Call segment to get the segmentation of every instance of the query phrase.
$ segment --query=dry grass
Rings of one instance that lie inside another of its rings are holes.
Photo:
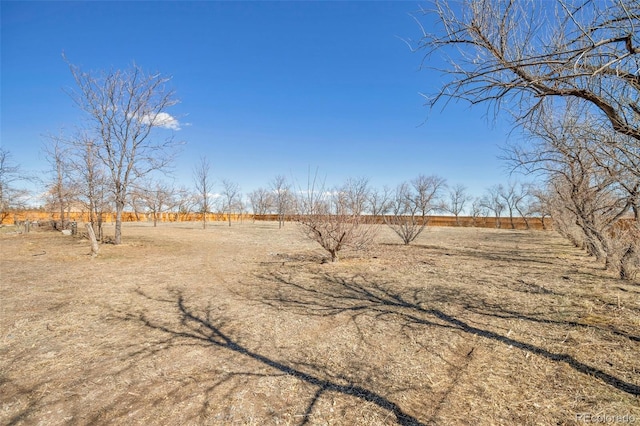
[[[386,229],[381,230],[378,243],[369,253],[346,255],[339,264],[320,264],[323,255],[290,224],[280,231],[275,223],[243,223],[229,227],[218,223],[203,231],[195,224],[163,225],[157,228],[130,223],[125,229],[123,246],[104,245],[98,258],[90,258],[88,241],[52,233],[0,234],[1,260],[0,424],[256,424],[580,424],[576,413],[629,416],[640,423],[640,284],[618,281],[553,233],[460,228],[429,228],[412,246],[404,246]]]

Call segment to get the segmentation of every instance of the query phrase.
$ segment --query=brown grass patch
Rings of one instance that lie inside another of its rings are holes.
[[[0,424],[215,424],[580,424],[577,413],[630,416],[640,423],[640,285],[618,280],[553,233],[462,228],[429,228],[412,246],[402,246],[387,229],[381,229],[379,241],[368,253],[346,255],[338,264],[320,264],[324,254],[303,238],[292,223],[280,231],[274,223],[215,224],[203,231],[198,224],[126,225],[123,246],[103,245],[99,257],[90,258],[88,241],[39,231],[26,235],[0,235],[1,261]]]

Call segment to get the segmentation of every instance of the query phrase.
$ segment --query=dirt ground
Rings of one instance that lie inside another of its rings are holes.
[[[322,263],[324,254],[302,236],[293,223],[279,231],[276,223],[233,223],[214,223],[204,231],[199,224],[161,224],[157,229],[144,224],[125,224],[122,246],[102,245],[99,257],[90,258],[88,241],[51,232],[0,235],[0,424],[253,425],[454,425],[463,424],[522,425],[583,424],[598,420],[640,424],[640,283],[618,281],[590,258],[552,232],[430,227],[414,244],[405,247],[387,228],[381,227],[376,245],[367,253],[346,253],[339,264]]]

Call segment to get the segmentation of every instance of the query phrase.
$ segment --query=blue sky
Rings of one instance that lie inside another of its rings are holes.
[[[485,118],[486,108],[452,103],[444,109],[428,110],[420,93],[435,93],[444,77],[421,67],[422,53],[411,52],[404,40],[418,39],[422,31],[412,16],[419,17],[420,2],[15,2],[1,1],[1,144],[25,170],[38,173],[48,168],[40,150],[47,134],[72,133],[83,117],[64,90],[73,87],[73,80],[62,54],[85,71],[126,68],[134,62],[146,70],[172,76],[171,85],[181,102],[167,111],[181,122],[175,137],[186,143],[172,174],[177,184],[192,185],[192,168],[202,154],[209,157],[215,178],[237,181],[245,194],[267,183],[279,174],[305,181],[308,169],[318,168],[329,184],[338,184],[348,177],[368,177],[375,187],[392,186],[421,174],[442,176],[451,184],[462,183],[478,196],[488,186],[508,180],[504,165],[497,158],[510,130],[508,123]]]

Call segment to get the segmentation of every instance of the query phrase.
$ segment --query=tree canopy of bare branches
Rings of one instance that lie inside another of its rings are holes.
[[[557,0],[553,1],[521,0],[464,0],[459,3],[447,0],[433,0],[432,7],[425,11],[425,19],[433,18],[434,33],[425,33],[416,48],[425,52],[425,63],[433,63],[436,54],[444,56],[449,64],[440,68],[450,79],[427,101],[433,106],[442,100],[461,99],[475,104],[486,103],[498,109],[505,107],[515,114],[516,119],[524,120],[547,108],[550,101],[567,98],[579,99],[608,121],[613,131],[640,140],[640,58],[640,2],[636,0]]]
[[[177,103],[174,92],[166,87],[170,79],[159,74],[147,73],[135,64],[126,70],[114,70],[96,73],[83,71],[77,66],[69,64],[70,69],[77,87],[70,95],[79,108],[86,113],[89,121],[89,130],[95,138],[94,140],[96,157],[105,165],[115,205],[116,218],[115,223],[115,244],[121,243],[122,225],[122,213],[126,203],[128,192],[133,181],[154,171],[166,169],[172,161],[177,144],[172,136],[160,136],[156,130],[161,128],[177,130],[177,121],[165,111]]]

